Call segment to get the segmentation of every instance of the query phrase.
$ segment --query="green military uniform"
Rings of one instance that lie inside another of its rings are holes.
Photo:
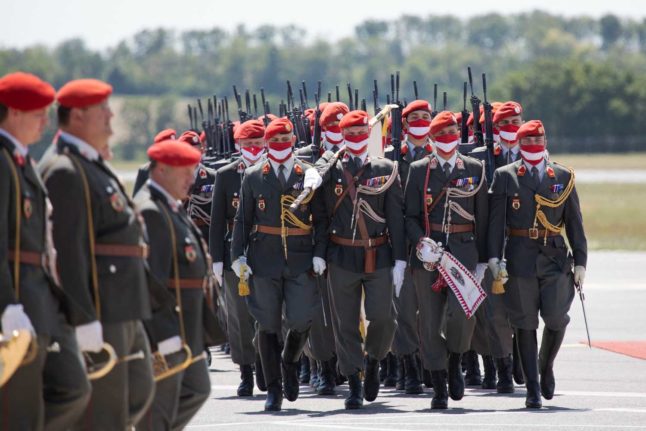
[[[445,249],[455,256],[469,271],[474,271],[477,263],[486,261],[486,234],[488,214],[486,179],[483,174],[482,164],[476,160],[456,152],[453,168],[445,161],[434,154],[411,164],[405,195],[406,229],[410,243],[417,245],[424,236],[443,244]],[[425,365],[431,369],[434,388],[446,387],[447,355],[449,359],[449,371],[452,377],[449,381],[452,399],[461,399],[464,389],[460,366],[461,354],[469,350],[476,319],[468,319],[454,294],[446,288],[437,293],[430,287],[438,280],[438,271],[429,272],[423,267],[414,250],[411,254],[411,265],[413,269],[413,281],[418,295],[420,327],[421,350]],[[448,187],[476,194],[468,197],[451,197],[451,201],[461,206],[474,220],[469,219],[451,210],[449,226],[445,217],[445,200],[443,190]]]
[[[569,318],[567,314],[574,297],[572,264],[585,267],[587,260],[587,243],[584,232],[578,196],[573,181],[573,172],[557,163],[542,160],[540,168],[544,171],[542,177],[534,178],[531,165],[520,160],[496,170],[491,189],[491,210],[488,243],[489,257],[501,258],[504,238],[508,235],[505,250],[509,280],[505,285],[504,299],[511,324],[514,329],[519,346],[528,393],[527,406],[540,406],[540,395],[538,391],[538,371],[536,367],[536,334],[539,312],[545,324],[541,346],[541,390],[548,400],[553,394],[553,373],[551,391],[543,389],[545,372],[551,373],[551,365],[562,341]],[[541,205],[540,210],[550,225],[565,228],[572,256],[559,229],[554,232],[547,229],[543,222],[537,221],[537,196],[557,202],[564,200],[554,205]]]
[[[66,301],[47,267],[48,245],[46,237],[47,223],[47,191],[30,157],[19,152],[21,146],[0,128],[0,310],[11,304],[22,304],[36,332],[38,345],[36,358],[29,364],[20,367],[12,377],[0,390],[0,402],[3,406],[0,421],[5,429],[39,429],[45,425],[50,429],[64,429],[69,427],[82,415],[90,395],[90,388],[72,329],[67,323],[61,309],[60,301]],[[54,343],[58,348],[48,353],[47,348]],[[16,261],[16,247],[20,248]],[[20,223],[18,236],[16,222]],[[17,268],[19,280],[15,278]]]
[[[308,336],[313,318],[320,304],[319,294],[314,278],[311,273],[313,256],[323,257],[325,252],[325,220],[321,218],[320,201],[315,195],[308,204],[301,205],[294,213],[295,219],[287,218],[289,202],[302,191],[305,171],[310,166],[292,156],[293,169],[284,172],[284,186],[280,181],[270,161],[264,161],[247,169],[242,183],[240,204],[235,218],[231,252],[232,260],[246,254],[248,264],[253,272],[250,282],[251,293],[247,298],[249,310],[258,323],[260,351],[263,369],[268,390],[273,396],[281,385],[278,342],[283,324],[282,317],[284,308],[284,325],[287,331],[281,362],[285,376],[285,394],[291,402],[298,397],[298,381],[294,382],[292,368],[296,366]],[[280,409],[280,403],[267,407]],[[277,169],[285,165],[277,164]]]
[[[186,204],[186,210],[190,218],[200,230],[203,238],[209,239],[209,229],[211,221],[211,214],[214,184],[216,171],[200,163],[196,170],[195,182],[189,194],[189,198]]]
[[[118,178],[89,145],[64,132],[58,140],[58,155],[45,170],[46,183],[53,204],[54,242],[56,246],[62,285],[70,299],[68,307],[71,324],[76,326],[99,320],[103,328],[103,339],[114,347],[118,357],[142,353],[146,358],[117,364],[107,376],[92,382],[93,390],[89,408],[79,424],[97,429],[123,429],[139,420],[152,401],[153,385],[149,346],[141,321],[150,317],[150,300],[147,286],[142,223]],[[91,261],[89,234],[93,236],[95,263]],[[93,269],[95,264],[98,287],[93,284]],[[92,225],[88,227],[88,209],[92,210]],[[89,209],[85,198],[89,193]]]
[[[205,342],[203,330],[204,287],[206,286],[208,268],[207,251],[203,244],[200,232],[190,220],[180,203],[174,200],[157,184],[149,180],[140,190],[135,197],[135,202],[145,221],[150,245],[148,260],[151,275],[159,285],[166,287],[174,299],[176,295],[174,260],[177,260],[178,270],[180,305],[174,301],[168,306],[161,307],[147,326],[154,344],[182,333],[194,356],[200,355],[204,348]],[[210,380],[205,360],[199,360],[183,371],[158,382],[154,401],[148,414],[137,427],[141,429],[183,429],[207,399],[210,392]],[[181,305],[183,331],[179,330],[178,319],[175,310]],[[175,239],[175,250],[172,249],[173,240],[171,228]]]
[[[148,162],[138,168],[137,174],[133,188],[133,198],[137,193],[145,184],[148,179],[149,175],[149,169],[150,163]]]

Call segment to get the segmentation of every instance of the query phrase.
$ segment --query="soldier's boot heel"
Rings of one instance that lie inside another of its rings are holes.
[[[452,399],[457,401],[462,399],[464,395],[465,384],[461,366],[461,353],[450,353],[448,363],[448,382],[449,394]]]
[[[555,390],[555,379],[553,369],[554,361],[562,343],[565,333],[565,329],[557,331],[546,328],[544,328],[543,333],[539,356],[539,362],[540,384],[541,392],[544,398],[548,400],[552,400]]]
[[[489,355],[485,355],[483,358],[484,372],[484,376],[481,387],[484,389],[497,389],[496,368],[495,363],[493,357]]]
[[[479,386],[482,384],[482,380],[478,357],[478,354],[474,350],[470,350],[463,355],[464,359],[463,360],[466,366],[466,373],[464,378],[466,386]]]
[[[292,402],[298,399],[300,386],[298,368],[301,354],[310,331],[300,332],[292,329],[288,331],[285,341],[285,345],[282,353],[281,366],[284,390],[284,394],[288,401]]]
[[[430,371],[431,376],[434,394],[431,403],[431,410],[443,409],[447,409],[448,407],[447,375],[447,371],[445,370]]]
[[[364,381],[364,397],[367,401],[372,402],[377,398],[379,391],[380,384],[379,381],[378,369],[379,361],[368,356],[366,356],[365,376]]]
[[[360,373],[355,373],[355,374],[348,376],[348,383],[350,392],[348,396],[345,400],[345,409],[351,410],[354,409],[359,409],[363,406],[362,385]]]

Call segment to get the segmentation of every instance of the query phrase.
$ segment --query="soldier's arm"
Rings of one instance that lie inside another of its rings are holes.
[[[234,221],[234,228],[231,249],[231,258],[233,262],[245,253],[248,242],[249,235],[251,231],[253,219],[254,205],[255,205],[251,188],[249,175],[245,175],[241,188],[241,201],[236,213]]]
[[[225,233],[227,205],[222,175],[219,171],[215,177],[213,192],[213,197],[211,209],[211,223],[209,231],[209,249],[214,262],[224,262]]]
[[[329,218],[326,210],[323,192],[325,191],[319,188],[316,192],[311,202],[311,209],[314,228],[314,239],[315,243],[314,248],[314,256],[324,259],[326,258],[326,254],[328,238]]]
[[[505,182],[509,181],[508,174],[503,173],[502,168],[495,171],[492,182],[491,189],[489,196],[489,217],[487,239],[488,248],[486,257],[491,258],[501,258],[503,252],[504,232],[506,225],[506,219],[505,217],[507,200]]]
[[[384,201],[387,225],[390,237],[394,260],[401,260],[406,261],[406,235],[404,223],[404,210],[403,193],[398,175],[394,182],[386,192]]]
[[[484,263],[488,262],[487,237],[489,214],[489,204],[488,187],[486,177],[481,179],[481,187],[475,197],[475,225],[476,241],[479,257],[479,262]]]
[[[566,232],[573,254],[575,265],[586,267],[587,263],[587,241],[584,230],[579,198],[575,187],[566,201],[564,211],[564,219]]]
[[[0,303],[2,306],[16,302],[13,282],[13,264],[8,261],[10,226],[10,204],[12,183],[8,164],[6,164],[11,162],[5,160],[5,156],[0,153]],[[2,313],[2,309],[0,309],[0,314]]]
[[[87,217],[85,194],[79,175],[71,169],[59,169],[48,178],[46,184],[53,207],[52,219],[53,223],[53,237],[58,256],[57,261],[62,287],[69,299],[68,307],[72,325],[76,326],[92,322],[97,319],[93,298]]]
[[[422,228],[425,222],[424,217],[424,213],[422,205],[425,205],[424,198],[419,192],[420,186],[417,172],[419,168],[415,166],[411,166],[406,183],[405,198],[405,222],[407,237],[414,247],[425,234]]]

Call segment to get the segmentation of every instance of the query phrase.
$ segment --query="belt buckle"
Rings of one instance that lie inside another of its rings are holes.
[[[536,228],[529,228],[528,231],[529,238],[534,240],[538,239],[539,235],[539,230]]]
[[[145,259],[147,259],[149,251],[148,245],[146,244],[142,244],[140,245],[142,253],[142,257]]]
[[[372,238],[368,238],[368,247],[373,247],[373,240]]]
[[[451,233],[450,232],[450,224],[447,223],[442,225],[442,233],[447,234]]]

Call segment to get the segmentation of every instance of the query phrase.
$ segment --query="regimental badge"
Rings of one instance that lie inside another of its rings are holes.
[[[433,201],[433,196],[429,194],[428,193],[425,197],[425,202],[427,207],[430,207],[432,205]]]
[[[122,197],[117,193],[113,193],[110,197],[110,202],[113,209],[117,212],[121,212],[123,211],[125,207],[125,203]]]
[[[33,208],[31,200],[28,198],[24,198],[23,203],[23,212],[26,219],[28,219],[32,216],[33,212]]]
[[[427,153],[432,153],[433,149],[432,145],[429,143],[430,144],[426,144],[425,147],[424,147]]]
[[[185,256],[187,260],[191,263],[195,261],[197,257],[197,252],[194,246],[192,245],[188,245],[184,247]]]
[[[269,162],[265,162],[265,164],[263,166],[262,171],[263,175],[267,175],[270,171],[271,168]]]
[[[430,169],[436,169],[438,165],[438,162],[436,158],[434,156],[430,161]]]
[[[340,197],[343,192],[343,188],[342,184],[336,184],[334,191],[335,195]]]
[[[512,197],[512,204],[511,204],[513,209],[515,210],[519,210],[520,206],[520,200],[518,197],[514,197],[513,199]]]
[[[303,175],[303,170],[301,166],[297,164],[294,165],[294,170],[296,174],[300,176]]]
[[[25,164],[25,157],[17,150],[16,149],[13,153],[13,157],[16,164],[19,166],[23,167]]]
[[[261,196],[259,196],[258,201],[258,208],[259,210],[264,211],[266,207],[265,199]]]
[[[546,171],[547,175],[551,178],[555,178],[555,172],[553,168],[549,166],[546,169]]]
[[[497,156],[501,155],[502,151],[502,149],[500,145],[496,145],[494,148],[494,155]]]
[[[461,158],[458,157],[455,164],[457,168],[461,170],[465,169],[464,162]]]
[[[239,205],[239,197],[235,196],[232,199],[231,204],[233,208],[238,209]]]
[[[409,151],[408,145],[402,145],[401,148],[400,152],[402,156],[406,155],[408,153],[408,149]]]
[[[200,168],[199,172],[199,176],[202,180],[203,179],[207,178],[207,173],[205,169]]]
[[[526,168],[524,164],[521,164],[517,171],[517,176],[521,177],[525,175],[526,171]]]

